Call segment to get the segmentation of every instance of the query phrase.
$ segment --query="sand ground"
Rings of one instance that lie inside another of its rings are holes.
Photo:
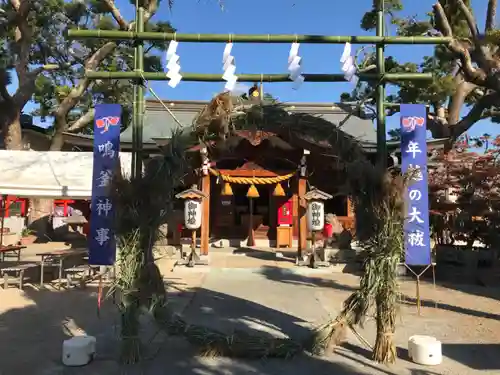
[[[346,343],[325,358],[300,357],[289,360],[248,361],[218,358],[200,358],[182,338],[167,337],[145,318],[143,338],[148,343],[146,357],[140,366],[122,368],[117,362],[119,321],[112,300],[105,300],[98,315],[96,288],[91,286],[86,289],[57,290],[53,288],[38,291],[35,278],[33,286],[28,285],[22,292],[16,289],[0,290],[0,375],[40,375],[79,374],[85,375],[144,374],[270,374],[372,374],[423,375],[446,374],[464,375],[475,374],[500,374],[500,289],[471,286],[422,283],[421,290],[423,305],[419,316],[415,304],[415,281],[403,280],[401,287],[408,300],[402,304],[395,340],[400,358],[396,364],[388,367],[374,364],[369,358],[370,352],[350,333]],[[310,328],[327,321],[338,313],[343,301],[360,282],[357,276],[326,270],[319,271],[295,268],[287,259],[277,259],[272,257],[231,255],[213,252],[210,266],[191,269],[173,268],[172,261],[162,260],[159,265],[167,283],[173,308],[184,315],[187,320],[228,331],[237,328],[259,331],[263,334],[286,335],[296,338],[306,337]],[[83,368],[65,368],[60,361],[62,343],[65,338],[83,331],[98,338],[98,351],[96,360]],[[407,339],[414,334],[430,334],[443,342],[443,364],[433,367],[422,367],[406,360]],[[374,321],[369,318],[364,328],[359,331],[369,342],[374,343]],[[50,248],[49,244],[29,248],[22,258],[36,261],[36,253]]]

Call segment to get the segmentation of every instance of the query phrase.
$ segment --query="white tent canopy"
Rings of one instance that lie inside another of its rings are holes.
[[[0,150],[0,194],[28,197],[64,198],[77,199],[87,199],[91,198],[93,164],[93,152],[63,152],[51,151],[47,152],[29,151],[14,151]],[[123,175],[130,175],[131,153],[120,153],[120,158]]]

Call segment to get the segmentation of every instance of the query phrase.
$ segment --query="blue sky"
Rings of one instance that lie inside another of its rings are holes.
[[[155,16],[156,20],[169,20],[179,33],[199,33],[314,34],[337,35],[368,35],[372,33],[362,31],[359,26],[361,18],[365,11],[371,7],[372,0],[353,0],[349,1],[329,0],[317,1],[295,0],[255,0],[251,1],[233,0],[224,0],[224,11],[219,6],[217,0],[177,0],[173,9],[169,11],[166,0],[164,0]],[[237,73],[286,73],[289,45],[237,44],[232,48],[236,61]],[[293,90],[291,83],[264,84],[265,90],[282,101],[317,102],[337,102],[341,93],[353,89],[350,83],[306,83],[298,90]],[[180,43],[177,52],[180,56],[181,72],[221,73],[223,44]],[[305,73],[340,73],[339,59],[343,49],[343,45],[303,45],[300,48]],[[173,100],[209,100],[214,94],[223,90],[223,83],[208,83],[182,82],[174,89],[170,88],[166,82],[153,82],[152,87],[162,99]],[[385,53],[395,56],[401,61],[419,62],[422,56],[432,54],[432,46],[388,46]],[[423,15],[431,10],[435,0],[404,0],[406,15]],[[486,121],[475,125],[469,135],[477,135],[486,132],[497,134],[495,126]],[[486,1],[476,0],[473,4],[481,29],[484,23]],[[135,11],[128,0],[116,0],[126,19],[132,19]],[[388,128],[399,126],[397,116],[388,120]],[[30,104],[24,111],[28,112],[34,105]],[[11,89],[15,88],[15,81]]]

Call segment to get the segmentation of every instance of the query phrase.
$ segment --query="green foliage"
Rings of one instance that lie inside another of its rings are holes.
[[[403,72],[431,72],[435,75],[432,81],[419,81],[394,83],[397,87],[397,91],[387,97],[387,102],[424,103],[429,103],[435,108],[447,105],[449,98],[456,92],[456,84],[454,80],[456,68],[456,56],[453,56],[446,46],[435,46],[433,56],[425,56],[420,63],[398,61],[392,56],[386,57],[385,62],[386,72],[394,73]],[[385,0],[385,17],[395,28],[396,34],[400,36],[418,36],[434,34],[435,21],[432,13],[427,13],[425,19],[419,19],[417,15],[401,18],[400,13],[403,9],[404,2],[400,0]],[[455,37],[462,39],[470,38],[470,32],[464,16],[458,9],[456,0],[440,0]],[[374,104],[376,83],[364,83],[350,93],[343,93],[340,101],[358,101],[371,97]],[[375,30],[377,15],[375,0],[372,9],[365,13],[361,21],[361,28],[365,30]],[[375,52],[365,54],[362,59],[363,65],[375,64]],[[500,31],[495,30],[488,33],[486,37],[490,39],[492,43],[497,43],[500,38]],[[474,95],[469,95],[466,99],[466,104],[472,104],[475,100]],[[470,0],[465,1],[470,10]]]
[[[100,0],[38,0],[39,7],[34,8],[30,13],[28,20],[33,30],[32,42],[30,46],[29,65],[33,67],[48,64],[58,64],[59,69],[41,74],[36,79],[33,100],[39,107],[31,113],[44,119],[53,116],[61,103],[79,83],[84,74],[85,66],[91,56],[108,41],[90,39],[79,41],[68,40],[63,32],[70,28],[111,30],[118,29],[118,25],[108,10],[105,3]],[[129,81],[101,80],[95,82],[81,94],[77,104],[73,107],[68,115],[69,123],[79,118],[96,104],[108,102],[121,103],[124,107],[123,123],[127,125],[131,119],[133,87]],[[110,71],[132,70],[134,63],[133,42],[123,42],[100,64],[99,69]],[[2,34],[0,29],[0,67],[13,68],[17,50],[14,41],[15,22],[11,22]],[[145,43],[145,52],[144,65],[145,71],[162,71],[161,51],[169,45],[164,42]],[[175,31],[168,22],[150,22],[144,26],[147,31],[161,31],[170,32]],[[4,3],[0,8],[5,10],[7,17],[13,16],[13,9]],[[83,132],[88,133],[90,129],[84,129]]]
[[[366,31],[370,30],[375,29],[376,25],[377,15],[377,6],[378,0],[373,0],[372,6],[371,10],[365,13],[361,21],[361,28]],[[392,17],[397,12],[402,10],[403,6],[400,0],[384,0],[384,11],[385,15]]]

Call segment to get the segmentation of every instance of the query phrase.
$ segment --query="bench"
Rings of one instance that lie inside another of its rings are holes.
[[[16,258],[17,262],[19,262],[21,257],[21,251],[27,247],[25,246],[20,246],[10,245],[8,246],[0,246],[0,262],[4,262],[6,257]]]
[[[9,278],[13,273],[13,282],[17,281],[19,284],[19,289],[23,289],[24,274],[26,270],[34,268],[38,268],[39,264],[33,263],[26,263],[28,264],[23,264],[7,267],[0,270],[4,283],[4,289],[7,289],[9,285]]]
[[[76,282],[72,278],[79,275],[79,280],[76,281],[82,288],[85,287],[85,283],[93,277],[98,270],[100,266],[93,266],[86,264],[82,264],[84,265],[79,265],[72,267],[64,269],[66,274],[67,286],[69,289]]]

